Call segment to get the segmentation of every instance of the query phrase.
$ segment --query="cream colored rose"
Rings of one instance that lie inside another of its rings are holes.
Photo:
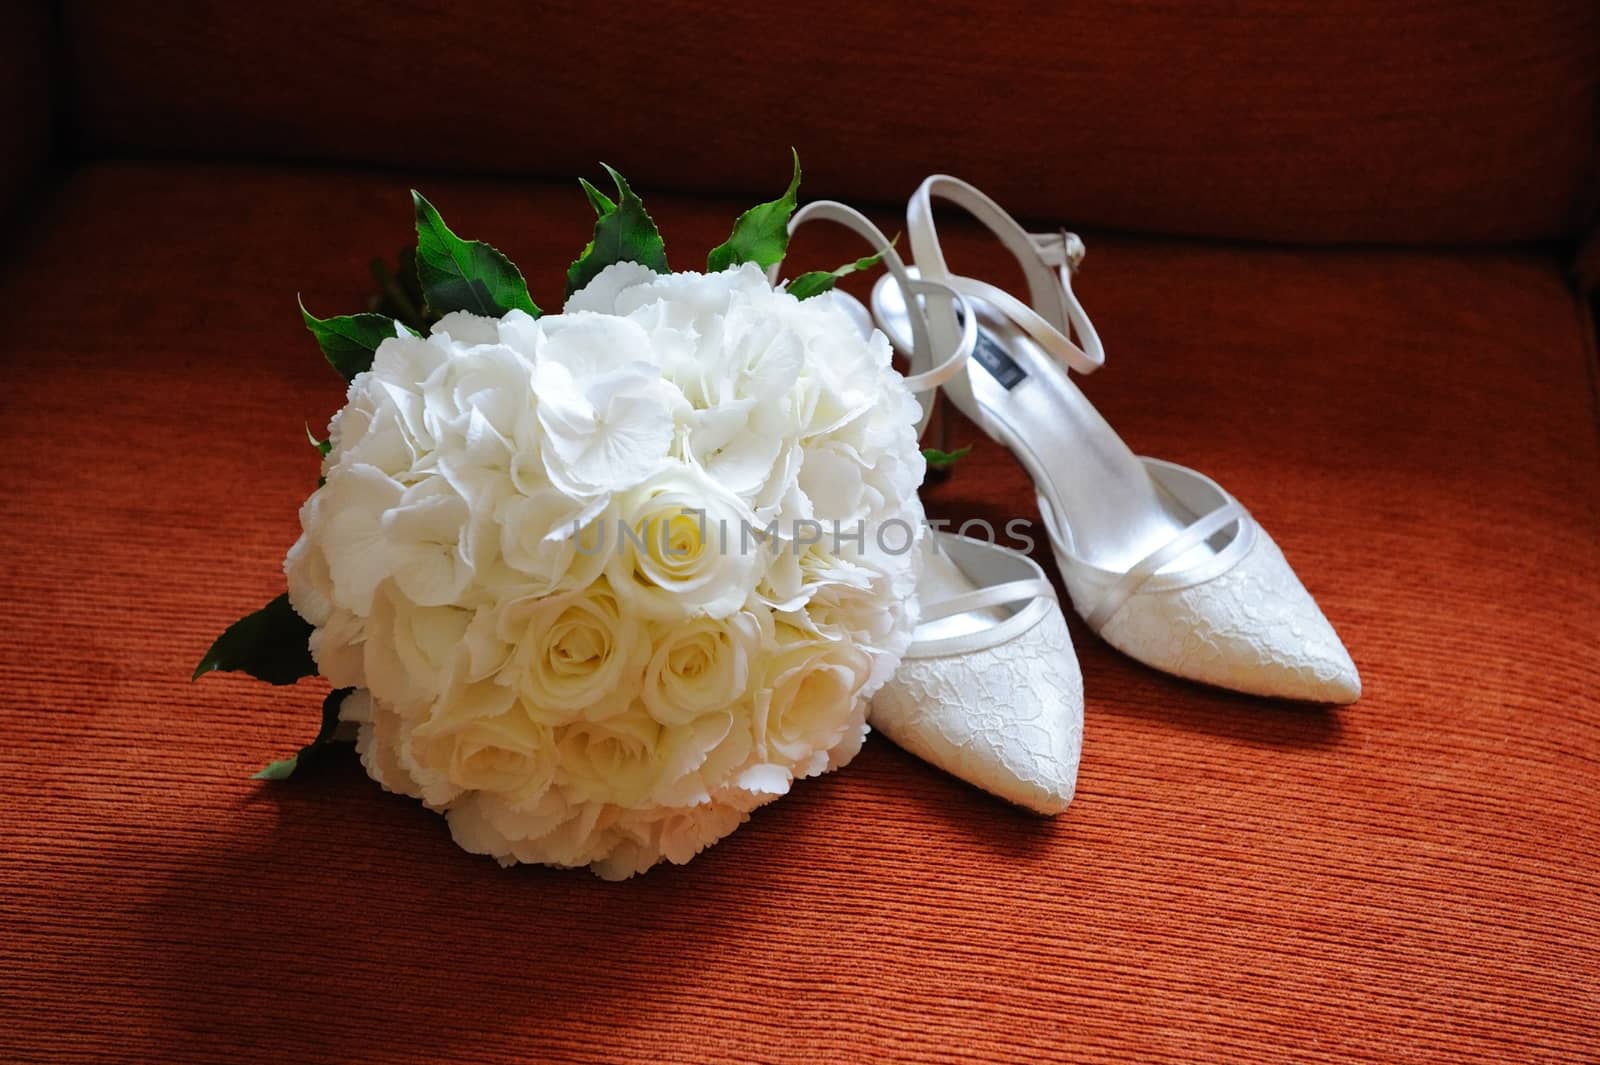
[[[600,721],[579,720],[561,729],[558,742],[562,768],[567,780],[569,793],[577,800],[631,807],[644,804],[655,787],[662,770],[659,748],[664,732],[663,727],[646,713],[642,706],[634,706],[623,713]]]
[[[755,699],[754,733],[758,747],[770,762],[791,764],[796,778],[820,772],[827,766],[827,750],[845,739],[854,715],[850,713],[871,672],[871,657],[847,642],[820,640],[782,623],[777,634],[779,649],[764,663],[766,682]]]
[[[759,579],[765,556],[746,542],[745,531],[754,525],[750,510],[702,469],[680,461],[619,499],[615,549],[606,572],[623,603],[647,618],[677,619],[699,615],[722,619],[742,608]]]
[[[507,609],[502,636],[517,647],[510,666],[531,720],[558,726],[584,716],[599,720],[626,711],[638,689],[641,672],[651,650],[643,623],[626,615],[616,595],[603,578],[582,591],[525,602]]]
[[[760,655],[764,628],[770,632],[771,623],[765,612],[758,613],[746,610],[726,619],[696,618],[673,624],[653,625],[650,640],[655,650],[645,670],[641,696],[650,715],[665,726],[684,725],[712,711],[725,710],[748,691],[752,665]]]
[[[430,723],[416,727],[412,735],[411,754],[419,769],[443,775],[456,789],[496,794],[511,803],[525,803],[539,798],[554,781],[556,758],[554,729],[531,720],[518,705],[498,715],[459,723]]]

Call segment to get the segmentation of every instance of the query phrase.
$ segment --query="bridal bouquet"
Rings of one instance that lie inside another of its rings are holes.
[[[234,625],[212,646],[196,673],[235,669],[281,685],[318,673],[331,683],[317,739],[296,755],[257,774],[281,779],[352,731],[364,769],[379,784],[444,813],[458,845],[501,861],[588,867],[607,879],[631,876],[664,859],[683,863],[801,780],[849,762],[864,740],[866,700],[891,676],[910,638],[922,514],[916,491],[925,471],[914,433],[919,408],[892,367],[885,337],[864,335],[829,291],[838,272],[807,274],[776,288],[763,272],[783,258],[799,180],[799,164],[785,196],[743,214],[701,272],[671,271],[662,239],[639,198],[613,170],[616,198],[582,183],[597,217],[592,241],[567,271],[562,313],[541,314],[517,268],[489,244],[457,238],[425,199],[415,194],[416,284],[425,303],[417,328],[376,313],[305,321],[330,364],[348,380],[347,402],[327,427],[320,482],[300,509],[301,534],[286,556],[287,594]]]

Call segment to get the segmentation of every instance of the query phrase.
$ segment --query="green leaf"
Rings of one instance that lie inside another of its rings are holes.
[[[258,611],[233,624],[214,643],[200,662],[193,675],[194,680],[211,671],[238,671],[276,685],[292,684],[303,677],[315,675],[317,671],[309,649],[309,639],[314,628],[296,613],[289,603],[287,594],[282,594]]]
[[[271,762],[253,775],[251,779],[262,780],[278,780],[287,779],[303,766],[309,767],[310,763],[321,758],[336,742],[335,737],[339,728],[339,709],[345,697],[356,689],[346,687],[333,690],[324,698],[321,725],[316,738],[291,757]]]
[[[603,217],[614,211],[617,206],[615,202],[585,179],[580,177],[579,181],[598,217]]]
[[[320,454],[326,456],[331,450],[331,440],[327,439],[323,439],[319,440],[310,429],[308,422],[305,426],[306,437],[312,446],[317,449]]]
[[[855,260],[832,271],[813,271],[802,274],[792,280],[786,286],[784,290],[801,300],[807,299],[832,289],[839,279],[852,273],[870,269],[878,264],[882,258],[881,252]],[[898,241],[898,234],[891,245]]]
[[[368,313],[320,319],[310,314],[300,300],[300,307],[305,324],[316,340],[329,364],[348,381],[370,368],[376,348],[384,341],[397,336],[395,320],[381,314]]]
[[[970,444],[951,452],[947,452],[932,448],[923,448],[923,454],[929,467],[935,469],[945,469],[949,468],[967,456],[972,450]]]
[[[280,780],[285,779],[292,775],[298,765],[299,754],[289,758],[275,761],[268,764],[251,776],[252,780]]]
[[[707,272],[718,272],[746,262],[753,262],[765,269],[780,261],[786,252],[789,236],[788,223],[797,206],[797,192],[802,177],[798,153],[794,152],[792,179],[785,194],[779,199],[761,204],[747,211],[738,218],[728,240],[711,251],[707,260]]]
[[[580,182],[598,216],[591,240],[568,270],[566,293],[569,297],[584,287],[606,267],[621,262],[635,262],[659,274],[669,271],[663,240],[639,197],[635,195],[623,177],[610,166],[602,164],[616,185],[618,198],[615,202],[585,181]]]
[[[438,213],[421,194],[413,190],[418,241],[416,256],[418,277],[424,294],[428,313],[439,316],[456,311],[465,311],[488,317],[499,317],[515,308],[537,317],[541,312],[531,299],[522,274],[504,255],[487,243],[461,240],[447,227]]]
[[[787,283],[785,291],[801,300],[809,299],[832,289],[837,278],[833,271],[811,271],[802,274]]]

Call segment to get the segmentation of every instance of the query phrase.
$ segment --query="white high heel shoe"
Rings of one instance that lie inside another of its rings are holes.
[[[1083,733],[1083,679],[1060,606],[1045,574],[1031,558],[982,540],[941,533],[932,538],[917,594],[924,604],[922,620],[896,674],[872,700],[870,723],[911,753],[1003,799],[1046,815],[1062,812],[1074,797]]]
[[[937,281],[962,294],[977,316],[979,335],[971,362],[945,386],[953,402],[981,429],[1011,450],[1033,477],[1054,553],[1075,607],[1093,630],[1129,656],[1178,676],[1252,694],[1329,703],[1353,703],[1360,695],[1360,677],[1341,641],[1265,530],[1216,482],[1192,469],[1133,454],[1069,378],[1067,371],[1094,372],[1104,361],[1103,345],[1071,288],[1071,274],[1085,253],[1081,240],[1067,232],[1029,234],[985,194],[959,179],[935,174],[918,187],[908,206],[908,227],[918,281]],[[934,196],[959,205],[990,229],[1020,262],[1030,290],[1031,306],[995,286],[949,272],[931,216]],[[934,345],[950,346],[969,324],[963,304],[935,292],[921,296],[922,313],[912,313],[901,286],[879,282],[873,293],[873,316],[898,348],[910,351],[916,330],[925,327]]]
[[[924,570],[916,591],[922,617],[897,674],[875,695],[870,710],[870,724],[903,748],[951,774],[1007,800],[1044,814],[1060,813],[1073,798],[1082,743],[1083,693],[1081,674],[1059,603],[1045,574],[1030,558],[985,541],[937,532],[925,540]],[[963,320],[944,345],[934,345],[919,312],[903,321],[910,372],[905,381],[923,406],[919,436],[928,426],[937,386],[961,374],[977,339],[977,317],[966,297],[943,283],[913,278],[883,234],[857,211],[832,201],[816,201],[798,211],[789,224],[790,233],[809,220],[829,220],[852,229],[871,243],[888,269],[884,278],[914,301],[937,296],[962,309]],[[849,296],[836,292],[833,297],[871,329],[871,316]],[[934,350],[950,353],[935,364]],[[776,279],[780,263],[768,272]]]

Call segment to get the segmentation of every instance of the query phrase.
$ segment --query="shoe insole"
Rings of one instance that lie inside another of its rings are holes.
[[[968,297],[978,320],[978,343],[966,372],[979,406],[1002,431],[1006,443],[1028,469],[1042,495],[1053,502],[1055,514],[1072,538],[1072,553],[1089,564],[1114,572],[1125,572],[1185,530],[1199,517],[1150,477],[1149,472],[1068,376],[1067,370],[1011,320],[983,300]],[[1169,572],[1194,566],[1215,554],[1215,546],[1204,542],[1162,569]],[[890,335],[908,336],[902,304],[892,299],[879,306],[879,313],[898,314]]]
[[[936,545],[925,554],[923,570],[917,588],[917,599],[924,605],[935,604],[978,589],[978,585],[964,572]],[[984,631],[1005,620],[1009,612],[998,606],[969,611],[920,624],[916,631],[916,640],[927,641],[949,638]]]

